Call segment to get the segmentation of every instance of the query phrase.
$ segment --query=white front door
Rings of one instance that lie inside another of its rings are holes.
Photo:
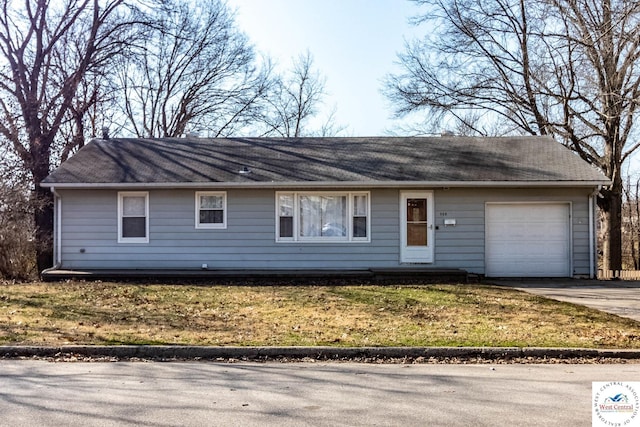
[[[400,260],[404,263],[433,263],[434,234],[433,215],[434,210],[433,203],[433,192],[429,191],[423,191],[421,192],[402,192],[400,200],[400,213],[401,241]]]

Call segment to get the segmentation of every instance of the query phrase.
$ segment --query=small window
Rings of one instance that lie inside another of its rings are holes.
[[[196,228],[213,228],[222,229],[226,228],[226,192],[196,192]]]
[[[368,235],[368,199],[367,194],[357,194],[353,196],[353,233],[352,237],[355,239],[367,239]]]
[[[149,228],[148,213],[148,192],[120,192],[118,195],[118,243],[148,243],[149,239],[148,232]]]
[[[301,192],[299,193],[277,193],[276,198],[277,207],[276,240],[281,241],[336,242],[369,241],[369,193],[360,193],[338,192],[333,193],[323,192]]]
[[[280,194],[278,197],[278,213],[279,221],[278,236],[282,239],[293,238],[293,232],[294,198],[294,194]]]

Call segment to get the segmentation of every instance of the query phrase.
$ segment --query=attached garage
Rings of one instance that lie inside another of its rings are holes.
[[[487,203],[485,210],[485,231],[486,235],[485,262],[486,275],[492,277],[572,277],[571,254],[571,203],[551,203]]]

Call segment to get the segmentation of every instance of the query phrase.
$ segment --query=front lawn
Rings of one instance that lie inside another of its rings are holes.
[[[486,285],[456,284],[384,286],[256,286],[137,284],[69,281],[57,283],[0,284],[0,345],[137,344],[296,346],[330,345],[335,346],[480,346],[640,348],[640,323],[580,306],[559,302],[501,287]]]

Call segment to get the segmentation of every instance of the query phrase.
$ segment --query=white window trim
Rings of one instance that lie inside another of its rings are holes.
[[[118,192],[117,215],[118,219],[117,223],[118,233],[118,243],[149,243],[149,192]],[[145,197],[145,237],[122,237],[123,207],[123,197]]]
[[[281,191],[275,193],[275,239],[277,243],[367,243],[371,242],[371,196],[369,191],[355,191],[351,192],[337,191]],[[300,211],[299,198],[306,195],[313,196],[347,196],[347,237],[301,237],[299,233]],[[279,199],[280,195],[293,195],[293,237],[280,237],[280,224]],[[353,237],[354,199],[358,195],[363,195],[367,196],[367,231],[366,229],[367,237]]]
[[[224,191],[196,191],[195,194],[195,229],[227,229],[227,193]],[[223,223],[200,223],[200,196],[222,196],[223,200]]]

